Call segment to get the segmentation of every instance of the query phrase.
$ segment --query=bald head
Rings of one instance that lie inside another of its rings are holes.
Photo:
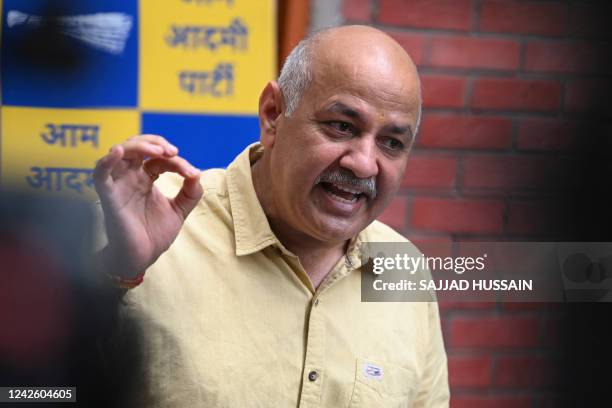
[[[300,42],[288,56],[283,67],[278,81],[285,103],[285,115],[290,116],[297,107],[309,86],[320,84],[334,75],[353,83],[363,84],[365,88],[375,79],[378,89],[374,90],[384,92],[386,87],[405,94],[407,101],[418,98],[419,110],[418,120],[420,117],[420,105],[421,93],[417,70],[410,57],[398,43],[386,34],[372,27],[355,25],[331,28],[315,32]],[[368,93],[373,90],[363,90]]]

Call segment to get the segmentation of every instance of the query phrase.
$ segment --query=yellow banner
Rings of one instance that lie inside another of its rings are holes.
[[[1,142],[2,160],[1,167],[2,185],[29,191],[66,194],[79,197],[92,198],[95,194],[91,177],[95,162],[109,150],[111,146],[139,133],[140,129],[140,115],[138,111],[120,110],[94,110],[50,109],[11,107],[1,107],[2,122],[1,131],[3,136]]]
[[[259,94],[267,82],[274,78],[276,70],[275,63],[276,52],[275,43],[275,1],[234,0],[147,0],[140,3],[140,106],[142,110],[251,114],[256,114]]]

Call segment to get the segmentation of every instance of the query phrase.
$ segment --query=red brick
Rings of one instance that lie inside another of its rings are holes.
[[[491,384],[492,378],[492,361],[490,356],[449,356],[448,361],[449,381],[451,387],[485,387]]]
[[[415,233],[412,230],[407,236],[419,249],[425,256],[436,256],[447,257],[453,255],[453,242],[451,236],[446,234],[445,235],[437,234],[433,235],[429,234],[428,235]]]
[[[431,113],[425,115],[421,123],[417,142],[418,146],[423,147],[462,149],[505,149],[510,147],[511,142],[512,122],[509,118],[490,116],[475,116]]]
[[[413,206],[410,218],[411,226],[414,228],[433,231],[471,233],[498,233],[502,231],[504,203],[492,200],[479,200],[447,199],[419,197],[413,199]]]
[[[496,306],[496,302],[488,302],[456,301],[439,301],[438,304],[440,311],[463,310],[493,310]]]
[[[565,99],[566,110],[574,112],[593,113],[601,113],[611,115],[612,109],[609,103],[609,90],[612,89],[612,81],[605,78],[599,79],[589,79],[569,81],[566,86]]]
[[[460,76],[440,75],[423,75],[421,78],[424,108],[441,108],[439,107],[456,108],[465,106],[466,78]]]
[[[525,189],[540,189],[555,190],[564,187],[568,187],[567,180],[563,176],[571,170],[567,162],[557,158],[529,156],[513,156],[479,155],[465,158],[464,163],[463,186],[467,188],[516,190]]]
[[[508,216],[508,232],[513,234],[528,235],[538,234],[550,236],[562,233],[568,229],[571,225],[567,225],[568,209],[563,209],[556,200],[549,202],[514,202],[509,205]]]
[[[519,149],[524,150],[555,151],[568,151],[574,149],[578,146],[578,139],[580,136],[580,127],[578,122],[561,119],[527,118],[520,121],[518,126],[517,145]]]
[[[527,45],[526,49],[524,69],[528,71],[543,72],[580,73],[605,72],[610,68],[606,62],[606,54],[610,53],[601,46],[585,41],[530,41]]]
[[[492,0],[485,0],[482,4],[480,18],[480,31],[491,32],[518,33],[548,35],[562,35],[566,33],[567,6],[558,2],[532,1]]]
[[[409,158],[402,186],[406,187],[427,188],[449,188],[454,187],[456,181],[457,163],[457,159],[451,156],[443,155],[413,155]]]
[[[503,311],[540,311],[557,310],[561,307],[562,303],[546,302],[505,302],[501,303]]]
[[[554,317],[547,318],[544,325],[543,340],[543,344],[549,347],[558,347],[563,340],[563,320],[561,316],[564,304],[560,303],[551,303],[550,309],[556,310],[558,314]]]
[[[370,21],[371,11],[371,0],[343,0],[342,8],[342,12],[344,19],[348,22],[359,22],[361,23]]]
[[[445,248],[446,252],[450,254],[450,248],[453,242],[452,238],[448,235],[428,235],[420,234],[411,232],[406,235],[407,238],[423,251],[422,246],[430,247],[435,250],[438,248]]]
[[[441,36],[432,39],[431,48],[430,65],[439,67],[460,68],[480,68],[493,69],[514,70],[519,67],[519,60],[520,46],[518,42],[513,40],[484,38],[478,38],[462,36]]]
[[[609,17],[612,13],[612,6],[606,2],[592,3],[575,2],[571,5],[570,12],[570,34],[577,36],[606,37],[611,36],[612,32],[610,29]]]
[[[456,317],[451,321],[450,330],[450,347],[498,348],[517,348],[532,347],[537,345],[539,340],[539,321],[536,317],[526,316],[514,317],[505,316],[501,317]]]
[[[561,88],[559,82],[552,80],[529,80],[510,78],[482,78],[475,81],[473,85],[473,92],[471,104],[474,108],[483,109],[509,110],[528,111],[554,111],[559,108],[561,99]]]
[[[550,359],[541,357],[525,356],[504,356],[497,359],[495,369],[495,385],[505,387],[538,388],[548,386],[554,384],[554,373],[553,364]]]
[[[423,50],[425,46],[426,41],[424,37],[420,35],[411,33],[391,32],[387,32],[390,36],[396,40],[406,51],[410,56],[416,65],[420,65],[423,60]]]
[[[450,407],[453,408],[533,408],[533,398],[529,396],[489,396],[479,395],[475,396],[455,395],[451,393],[451,400]]]
[[[406,221],[406,207],[407,205],[406,198],[402,196],[398,196],[393,199],[389,205],[378,218],[378,220],[388,225],[401,233],[405,227]]]
[[[408,27],[447,29],[461,30],[466,31],[470,29],[472,9],[470,0],[380,0],[379,13],[378,19],[381,23],[397,25]]]

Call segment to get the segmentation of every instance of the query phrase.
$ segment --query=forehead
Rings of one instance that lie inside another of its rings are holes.
[[[340,99],[388,114],[392,112],[411,116],[418,110],[420,102],[420,86],[416,70],[409,58],[397,44],[399,50],[395,48],[395,44],[368,42],[361,44],[352,40],[340,45],[337,41],[328,41],[327,43],[319,44],[313,54],[311,66],[312,80],[303,97],[308,100],[309,108],[317,110],[329,104],[331,100]]]
[[[371,66],[357,65],[341,66],[330,64],[313,72],[313,80],[303,97],[305,108],[311,112],[328,111],[347,114],[352,110],[356,110],[366,117],[405,122],[415,122],[418,115],[420,100],[420,90],[417,76],[404,73],[395,73],[385,69],[379,70],[375,69]]]

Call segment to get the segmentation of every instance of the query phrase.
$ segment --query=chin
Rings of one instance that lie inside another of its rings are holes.
[[[369,223],[351,221],[343,219],[339,220],[337,218],[331,217],[333,219],[320,220],[320,222],[314,225],[319,225],[317,236],[321,237],[321,241],[332,242],[340,242],[349,240],[359,234]]]

